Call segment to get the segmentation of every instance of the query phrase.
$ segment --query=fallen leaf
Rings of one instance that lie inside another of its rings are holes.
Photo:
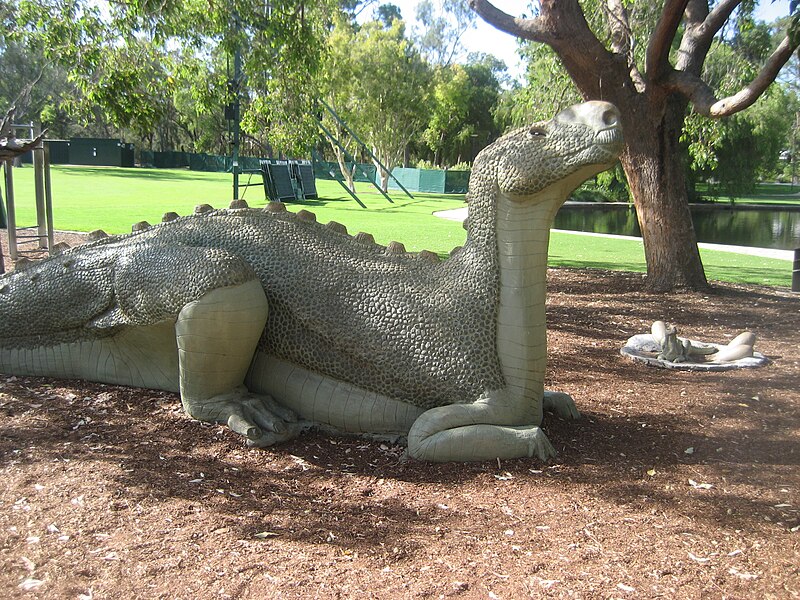
[[[617,583],[617,588],[623,591],[628,592],[632,592],[636,591],[636,588],[627,585],[622,583]]]
[[[651,476],[651,477],[656,475],[656,471],[655,469],[651,469],[647,471],[647,475]]]
[[[258,539],[266,539],[271,537],[275,537],[281,535],[278,533],[268,531],[265,531],[257,533],[252,536]]]
[[[758,575],[738,570],[737,568],[731,567],[728,572],[733,575],[745,580],[750,580],[757,579]]]
[[[688,482],[693,488],[700,489],[709,489],[713,488],[713,485],[708,483],[699,483],[689,478]]]
[[[693,447],[689,447],[684,450],[684,452],[685,454],[690,455],[694,453],[694,449]]]
[[[26,591],[33,591],[39,589],[45,582],[41,580],[29,578],[21,582],[18,586],[21,590]]]

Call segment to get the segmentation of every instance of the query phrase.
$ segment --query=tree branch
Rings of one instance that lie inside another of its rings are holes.
[[[690,0],[667,0],[649,41],[646,55],[645,70],[649,79],[653,81],[658,79],[669,71],[669,65],[668,61],[670,48],[687,5]]]
[[[496,28],[517,37],[547,44],[551,43],[554,39],[550,31],[544,26],[540,17],[531,19],[516,18],[498,9],[486,0],[470,0],[469,4],[471,9],[475,12],[485,21]]]
[[[704,21],[693,34],[698,42],[710,42],[713,37],[719,32],[729,18],[732,13],[741,2],[741,0],[721,0],[708,14]]]
[[[735,94],[719,100],[715,97],[713,90],[699,77],[693,74],[680,71],[673,71],[666,77],[665,82],[667,88],[681,93],[691,101],[696,112],[711,118],[718,118],[731,115],[741,111],[753,105],[775,79],[780,70],[784,66],[800,43],[800,41],[793,44],[787,35],[767,60],[759,73],[750,83]]]
[[[745,109],[753,104],[764,92],[775,79],[781,69],[788,61],[800,43],[800,41],[792,43],[787,35],[767,60],[761,70],[751,83],[735,94],[720,100],[710,107],[710,117],[717,117],[726,116]]]
[[[635,62],[634,51],[636,40],[633,35],[627,10],[621,0],[607,0],[605,6],[612,37],[611,42],[612,52],[625,56],[629,67],[631,80],[639,91],[643,91],[646,86],[645,82]]]

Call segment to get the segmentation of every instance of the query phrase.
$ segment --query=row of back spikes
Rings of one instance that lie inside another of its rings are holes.
[[[288,212],[283,202],[271,201],[265,207],[264,212],[275,214],[283,213],[287,216],[294,217],[303,222],[316,223],[316,215],[312,212],[302,209],[296,213]],[[385,248],[387,253],[396,255],[411,254],[406,252],[404,244],[392,240]],[[364,244],[379,246],[370,233],[360,232],[352,237],[356,241]],[[346,226],[335,221],[330,221],[325,225],[328,229],[344,235],[349,235]],[[105,231],[98,229],[87,234],[87,241],[91,242],[110,237]],[[441,259],[437,253],[427,250],[423,250],[415,255],[435,263]],[[216,211],[210,204],[200,204],[194,208],[194,215],[201,215]],[[139,221],[132,226],[132,233],[137,233],[153,227],[148,221]],[[231,202],[228,209],[233,210],[250,208],[244,199],[238,199]],[[53,246],[52,254],[60,254],[71,248],[67,242],[61,242]],[[21,270],[34,262],[24,257],[17,260],[15,264],[15,270]],[[179,219],[180,215],[174,212],[166,212],[162,218],[162,223],[168,223]],[[462,247],[458,246],[449,252],[451,256]]]

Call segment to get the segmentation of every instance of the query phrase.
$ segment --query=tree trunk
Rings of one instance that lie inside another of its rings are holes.
[[[373,159],[373,165],[376,167],[376,171],[380,178],[380,186],[383,192],[386,193],[388,192],[388,187],[390,175],[389,171],[385,170],[381,167],[380,163]],[[378,154],[374,150],[373,148],[374,154]]]
[[[337,160],[341,173],[343,176],[349,189],[353,192],[355,192],[354,179],[353,174],[347,166],[344,154],[339,146],[331,142],[331,146]]]
[[[696,237],[689,208],[684,166],[681,159],[682,154],[678,146],[686,103],[669,101],[660,121],[632,118],[626,119],[625,132],[627,147],[621,159],[631,190],[643,239],[647,269],[647,288],[656,291],[663,291],[677,288],[704,289],[708,287],[697,245]]]

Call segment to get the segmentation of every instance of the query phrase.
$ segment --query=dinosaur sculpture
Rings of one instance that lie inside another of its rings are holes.
[[[75,378],[178,391],[185,409],[194,418],[226,424],[256,446],[266,446],[291,438],[310,423],[348,433],[406,437],[410,457],[435,461],[460,461],[535,456],[545,460],[555,452],[540,428],[544,406],[567,416],[579,416],[569,395],[543,392],[546,356],[545,302],[546,264],[550,225],[559,206],[580,182],[613,164],[622,148],[618,110],[609,103],[591,102],[566,109],[550,121],[511,132],[483,150],[474,163],[468,196],[469,216],[467,241],[442,262],[431,252],[408,254],[397,241],[380,247],[364,232],[351,237],[340,223],[319,224],[307,210],[292,214],[277,202],[260,211],[237,204],[225,211],[199,206],[194,215],[180,218],[169,212],[161,225],[137,224],[135,234],[101,239],[0,278],[0,373]]]

